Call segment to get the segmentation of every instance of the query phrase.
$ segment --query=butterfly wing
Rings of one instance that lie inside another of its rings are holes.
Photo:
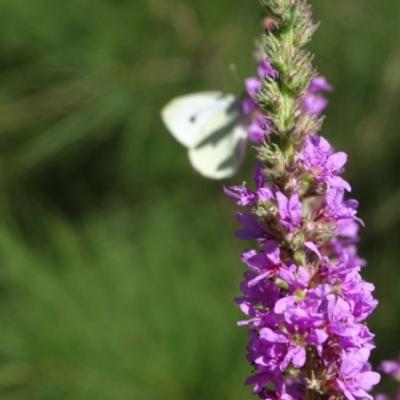
[[[225,94],[221,92],[201,92],[175,98],[166,104],[163,108],[161,112],[162,119],[167,128],[178,141],[186,147],[190,148],[194,145],[206,122],[210,120],[218,109],[226,107],[234,101],[235,97],[229,94]]]
[[[239,101],[234,98],[229,102],[214,110],[213,114],[208,116],[199,135],[196,138],[194,145],[189,148],[189,156],[192,166],[201,174],[206,177],[213,179],[223,179],[234,175],[243,161],[245,156],[247,133],[243,124],[243,117],[241,113]]]

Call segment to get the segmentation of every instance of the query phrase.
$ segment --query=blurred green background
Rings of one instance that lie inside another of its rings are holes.
[[[206,180],[191,169],[184,149],[168,134],[159,117],[160,108],[173,97],[194,91],[213,90],[242,93],[241,79],[254,74],[253,43],[260,31],[262,12],[257,0],[68,0],[0,0],[0,399],[5,400],[156,400],[251,399],[250,390],[242,385],[250,369],[245,360],[246,329],[234,325],[242,316],[233,302],[244,268],[238,256],[246,244],[233,238],[235,204],[222,193],[221,182]],[[377,335],[373,361],[396,356],[400,348],[400,226],[400,23],[400,2],[396,0],[314,0],[315,19],[323,22],[310,47],[316,54],[315,64],[334,86],[323,133],[337,148],[350,153],[346,176],[353,186],[352,196],[360,200],[359,214],[365,221],[359,253],[369,261],[363,276],[375,284],[380,305],[368,322]],[[253,161],[250,149],[244,168],[224,185],[240,182],[249,178]],[[230,63],[236,64],[239,82],[229,70]]]

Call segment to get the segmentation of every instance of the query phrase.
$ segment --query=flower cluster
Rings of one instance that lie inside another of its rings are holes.
[[[340,240],[340,235],[347,239],[354,239],[355,225],[355,204],[351,200],[343,201],[343,189],[339,186],[330,186],[325,196],[314,196],[300,201],[299,191],[295,189],[289,197],[282,193],[279,185],[266,182],[261,164],[256,164],[254,176],[257,188],[253,191],[243,186],[225,189],[227,194],[237,198],[238,204],[247,206],[252,212],[237,212],[237,219],[243,228],[237,232],[237,237],[244,239],[258,239],[259,249],[246,249],[242,254],[242,260],[250,269],[240,287],[244,296],[237,299],[241,309],[250,318],[240,324],[250,324],[248,352],[248,361],[253,365],[255,372],[247,381],[262,398],[269,398],[264,387],[267,382],[274,382],[276,396],[300,397],[297,388],[309,386],[325,394],[342,393],[351,400],[357,397],[371,397],[366,393],[379,379],[379,375],[371,371],[367,362],[370,350],[374,347],[370,340],[374,337],[363,322],[378,303],[371,296],[373,285],[362,281],[354,253],[348,251],[348,240]],[[297,170],[304,170],[305,166],[298,155]],[[291,393],[292,382],[296,383],[297,393]],[[307,371],[307,357],[313,366]],[[328,236],[332,236],[329,240],[323,241]]]
[[[249,267],[239,288],[243,295],[236,300],[247,319],[238,324],[249,325],[248,359],[254,370],[246,382],[254,386],[253,393],[264,399],[271,399],[330,398],[341,399],[372,398],[367,392],[380,380],[379,374],[372,371],[368,360],[373,344],[373,335],[366,326],[365,320],[378,304],[372,296],[373,285],[362,280],[360,271],[365,262],[357,256],[358,226],[363,223],[356,215],[357,201],[345,199],[345,194],[351,190],[350,185],[340,176],[348,157],[342,152],[335,152],[327,140],[317,134],[322,124],[320,113],[327,103],[321,95],[322,91],[331,89],[324,78],[317,75],[311,64],[312,56],[302,49],[314,31],[310,7],[302,0],[263,0],[275,27],[264,36],[264,55],[258,66],[258,78],[250,78],[245,81],[246,95],[243,100],[243,111],[252,117],[248,135],[256,144],[258,162],[253,171],[254,189],[245,185],[223,188],[244,210],[237,213],[236,218],[243,228],[236,232],[237,238],[257,240],[257,248],[246,249],[242,254],[242,261]]]

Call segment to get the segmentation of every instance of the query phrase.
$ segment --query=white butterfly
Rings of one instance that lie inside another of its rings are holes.
[[[201,175],[213,179],[220,179],[227,178],[235,174],[245,157],[247,134],[245,128],[245,119],[241,111],[240,100],[233,95],[220,92],[201,92],[175,98],[165,105],[161,113],[163,122],[175,138],[182,144],[189,149],[189,158],[192,165]]]

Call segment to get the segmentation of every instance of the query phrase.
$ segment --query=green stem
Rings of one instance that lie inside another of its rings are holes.
[[[313,349],[308,348],[307,350],[306,363],[306,374],[308,383],[306,390],[306,400],[320,400],[321,398],[320,394],[315,390],[311,388],[308,387],[310,383],[315,382],[315,373],[314,368],[315,370],[314,359],[314,354]]]

